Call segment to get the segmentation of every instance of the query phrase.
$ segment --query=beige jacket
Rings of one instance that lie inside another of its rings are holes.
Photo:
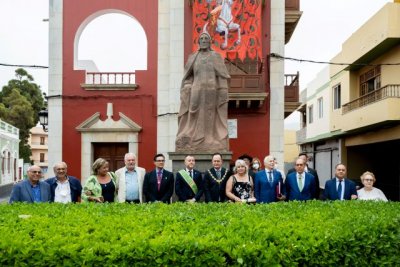
[[[120,203],[124,203],[126,199],[126,181],[125,179],[126,167],[125,167],[118,169],[115,173],[117,177],[118,191],[118,202]],[[135,167],[135,171],[137,172],[139,187],[139,199],[142,204],[144,202],[143,197],[143,186],[144,176],[146,172],[144,168],[139,167]]]

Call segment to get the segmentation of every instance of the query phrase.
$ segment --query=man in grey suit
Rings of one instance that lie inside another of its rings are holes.
[[[146,172],[144,168],[136,166],[136,162],[137,158],[135,154],[131,153],[126,153],[124,157],[125,167],[118,169],[115,173],[117,177],[118,191],[118,202],[123,203],[143,203],[143,185],[144,177]]]
[[[9,203],[18,202],[36,203],[41,202],[51,202],[51,196],[50,185],[45,182],[41,182],[40,179],[42,176],[41,168],[36,165],[32,165],[34,166],[29,167],[27,172],[28,176],[28,179],[14,185],[11,194],[10,198]]]

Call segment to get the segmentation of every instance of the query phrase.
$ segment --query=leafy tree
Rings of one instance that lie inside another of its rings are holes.
[[[21,68],[16,70],[16,79],[10,80],[6,86],[5,85],[0,93],[0,118],[16,127],[20,129],[20,136],[19,151],[20,157],[24,159],[24,162],[30,162],[29,156],[32,154],[29,145],[27,144],[31,128],[35,126],[39,120],[38,113],[45,105],[44,99],[40,88],[37,84],[33,83],[34,79],[26,70]]]

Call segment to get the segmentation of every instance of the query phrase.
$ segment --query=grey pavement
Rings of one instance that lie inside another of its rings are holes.
[[[9,199],[13,185],[13,183],[9,184],[3,185],[0,186],[0,203],[7,203]]]
[[[0,204],[4,203],[8,203],[9,199],[9,197],[5,197],[7,198],[0,198]]]

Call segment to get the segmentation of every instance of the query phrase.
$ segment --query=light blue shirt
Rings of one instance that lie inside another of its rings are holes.
[[[30,183],[31,187],[34,200],[34,202],[42,202],[41,199],[41,194],[40,185],[38,184],[35,186],[31,184]]]
[[[126,188],[126,200],[138,200],[139,198],[139,191],[138,176],[136,171],[132,171],[132,172],[127,171],[125,172]]]
[[[300,192],[302,192],[303,188],[304,190],[305,180],[305,172],[300,173],[296,172],[297,178],[297,183],[299,187]],[[300,187],[301,184],[301,189]]]

